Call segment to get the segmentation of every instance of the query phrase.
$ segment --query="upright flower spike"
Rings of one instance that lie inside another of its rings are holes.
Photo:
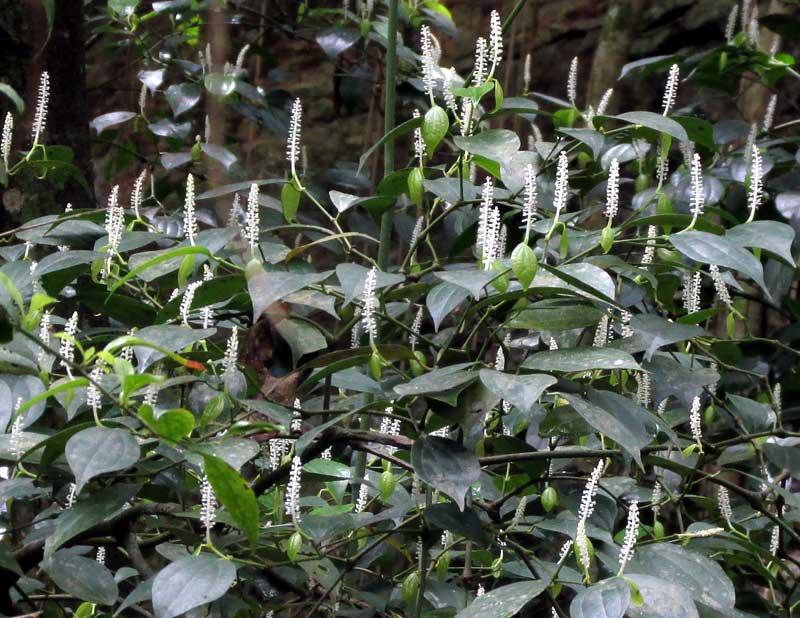
[[[476,86],[480,86],[485,82],[488,73],[487,54],[487,42],[485,38],[479,37],[476,42],[476,46],[475,63],[473,71],[473,81]]]
[[[61,366],[65,368],[70,378],[72,378],[70,363],[74,362],[74,342],[70,339],[74,338],[77,331],[78,314],[76,310],[66,322],[64,333],[70,338],[62,338],[60,343],[59,354],[62,358],[61,362]]]
[[[768,133],[772,128],[773,123],[777,104],[777,95],[775,94],[770,97],[770,98],[767,106],[765,112],[762,125],[762,132]]]
[[[418,342],[418,337],[420,333],[422,323],[423,315],[423,309],[424,308],[420,307],[417,312],[412,324],[411,328],[412,332],[409,336],[409,343],[411,346],[413,352]]]
[[[105,565],[106,555],[106,548],[103,546],[98,547],[96,555],[96,562],[101,565]]]
[[[712,264],[709,268],[711,276],[716,292],[718,298],[726,307],[731,308],[732,306],[732,300],[727,286],[723,280],[721,273],[717,265]]]
[[[782,386],[779,382],[774,385],[772,394],[773,404],[773,408],[775,412],[776,417],[780,418],[782,414]]]
[[[202,285],[202,282],[192,282],[187,285],[187,287],[185,291],[179,308],[182,321],[185,326],[190,326],[189,322],[189,318],[197,289]]]
[[[50,334],[52,312],[48,308],[42,315],[39,327],[39,337],[40,341],[44,346],[49,347],[51,338],[51,332]],[[37,363],[40,368],[44,368],[45,361],[49,355],[44,349],[40,349],[37,354]]]
[[[725,39],[728,44],[731,44],[734,36],[737,22],[738,14],[738,4],[734,4],[729,13],[724,33]]]
[[[184,231],[185,237],[193,247],[195,244],[195,237],[198,232],[198,226],[196,217],[195,190],[194,177],[190,173],[187,178],[186,193],[184,207]]]
[[[38,144],[40,136],[45,130],[48,111],[49,95],[49,74],[45,71],[41,75],[37,101],[37,105],[32,126],[33,142],[34,145]]]
[[[140,111],[140,113],[143,117],[145,114],[146,105],[147,101],[148,89],[147,85],[143,83],[140,89],[138,100],[138,104]]]
[[[577,556],[584,573],[588,573],[590,565],[590,559],[588,547],[588,537],[586,531],[586,525],[595,508],[595,499],[599,484],[599,480],[604,471],[604,463],[601,459],[593,470],[584,489],[578,511],[578,522],[575,539],[575,544]]]
[[[679,75],[679,67],[677,64],[673,64],[670,68],[662,101],[662,115],[667,116],[675,104],[676,100]]]
[[[417,127],[414,131],[414,147],[415,157],[419,162],[420,166],[422,166],[426,150],[421,128]],[[414,109],[412,115],[414,119],[420,118],[420,113],[419,109]]]
[[[646,372],[640,372],[637,377],[638,384],[637,393],[637,402],[647,409],[649,410],[652,399],[652,377],[650,373]]]
[[[455,96],[453,90],[453,80],[456,74],[455,67],[450,67],[452,68],[443,71],[444,76],[443,85],[443,96],[447,107],[457,118],[458,114],[458,109]]]
[[[11,112],[7,112],[4,121],[2,132],[2,137],[0,140],[0,155],[3,161],[5,169],[9,170],[9,162],[12,143],[13,125],[13,117]]]
[[[299,398],[295,398],[294,403],[294,408],[290,428],[291,432],[298,432],[302,431],[302,416],[300,412],[302,406]]]
[[[94,417],[98,419],[98,413],[102,403],[102,395],[98,385],[101,383],[104,373],[104,363],[98,358],[93,367],[90,373],[90,381],[86,391],[86,400],[87,404],[92,410]]]
[[[607,89],[599,102],[595,113],[599,116],[605,115],[607,109],[611,98],[614,92],[614,88]]]
[[[577,95],[578,60],[577,56],[571,60],[567,82],[567,96],[570,103],[575,107],[577,107],[576,103]]]
[[[657,480],[654,485],[651,497],[651,508],[653,512],[654,520],[657,520],[658,518],[661,506],[661,502],[663,495],[663,490],[661,485]]]
[[[549,339],[548,347],[549,351],[559,350],[558,349],[558,344],[556,340],[551,336]]]
[[[22,444],[22,438],[21,434],[22,428],[22,417],[19,413],[22,403],[22,398],[18,397],[14,406],[13,415],[14,419],[12,424],[9,447],[10,453],[15,460],[19,460],[23,453]]]
[[[286,153],[288,162],[290,163],[292,177],[297,177],[296,166],[299,159],[301,149],[300,145],[301,135],[302,111],[302,107],[300,99],[296,98],[292,105]]]
[[[705,203],[705,189],[703,181],[702,168],[702,164],[700,156],[697,152],[693,154],[691,168],[691,204],[692,220],[690,224],[689,229],[693,228],[699,216],[703,215]]]
[[[689,314],[697,313],[700,309],[700,300],[701,274],[698,272],[691,273],[687,271],[684,275],[684,281],[683,300],[685,311]]]
[[[606,191],[606,208],[604,213],[608,220],[608,226],[610,227],[614,217],[618,214],[620,166],[617,158],[613,158],[610,165]]]
[[[494,75],[494,74],[502,59],[503,50],[502,27],[499,11],[493,10],[490,17],[490,28],[489,51],[491,62],[491,67],[488,75]]]
[[[530,237],[531,228],[537,211],[537,186],[535,168],[531,163],[526,166],[525,177],[523,219],[526,227],[525,232],[525,242],[527,243]]]
[[[292,460],[285,498],[285,513],[292,518],[295,522],[300,522],[300,512],[299,501],[301,489],[302,462],[299,456],[295,455]]]
[[[751,15],[747,30],[748,38],[749,42],[755,47],[758,47],[759,43],[759,23],[758,18],[759,14],[758,5],[754,4],[752,8]]]
[[[143,201],[144,183],[148,171],[144,169],[137,178],[134,183],[133,190],[131,194],[131,206],[136,218],[141,219],[139,209]]]
[[[523,68],[523,93],[526,94],[529,92],[531,83],[531,69],[532,59],[530,53],[526,53]]]
[[[239,71],[243,70],[244,63],[248,52],[250,48],[250,44],[248,43],[243,46],[237,56],[235,67]]]
[[[733,515],[730,497],[727,488],[719,486],[717,494],[719,511],[726,522],[728,527],[731,528]]]
[[[500,213],[496,206],[492,206],[489,211],[482,251],[482,260],[483,268],[486,272],[491,269],[500,252],[501,246]]]
[[[689,419],[690,428],[693,438],[698,445],[701,445],[702,436],[701,413],[700,415],[701,402],[699,396],[695,396],[692,401]]]
[[[655,254],[655,239],[657,235],[657,226],[653,225],[649,225],[647,233],[647,241],[642,259],[642,265],[652,265]]]
[[[425,217],[420,215],[417,219],[410,238],[409,241],[409,246],[416,248],[416,244],[417,244],[425,222]]]
[[[222,363],[223,367],[223,379],[231,377],[236,370],[236,365],[238,357],[238,349],[239,345],[238,340],[238,329],[234,328],[227,342],[226,348]]]
[[[429,27],[424,23],[420,30],[421,58],[421,77],[426,95],[432,103],[434,99],[434,82],[435,84],[434,71],[433,46],[431,33]]]
[[[373,267],[368,274],[364,285],[362,301],[363,305],[361,323],[365,331],[369,333],[371,342],[377,337],[377,323],[375,313],[378,307],[378,300],[375,294],[377,279],[377,267]]]
[[[569,191],[569,174],[568,169],[569,161],[566,153],[562,151],[559,156],[557,164],[557,170],[553,197],[555,213],[554,220],[558,220],[562,211],[567,204]]]
[[[609,316],[606,314],[601,317],[596,328],[593,343],[593,347],[597,348],[604,347],[608,341],[609,331]]]
[[[750,177],[750,184],[748,192],[748,207],[750,212],[748,222],[752,222],[761,203],[763,187],[763,175],[762,158],[758,147],[754,145],[752,149],[752,163]]]
[[[625,533],[622,547],[620,552],[619,559],[620,568],[619,573],[620,577],[624,571],[626,564],[633,558],[635,545],[637,540],[639,527],[639,513],[638,504],[634,501],[629,506]]]
[[[118,196],[119,186],[115,185],[110,193],[107,207],[105,224],[108,241],[107,251],[108,255],[106,259],[103,271],[104,277],[108,277],[110,273],[110,269],[113,258],[118,252],[119,245],[121,241],[124,225],[124,212],[118,201]]]
[[[460,120],[460,130],[462,136],[468,136],[472,133],[473,123],[473,104],[471,99],[467,98],[463,98],[462,100]],[[471,181],[473,185],[475,183]]]
[[[354,509],[354,513],[359,513],[363,512],[367,505],[368,499],[368,492],[369,488],[365,483],[361,483],[359,487],[359,491],[356,503]]]
[[[70,484],[67,496],[66,504],[66,508],[69,509],[73,507],[76,501],[77,495],[77,486],[74,482]]]
[[[772,527],[769,549],[770,553],[773,557],[777,557],[778,552],[780,548],[780,526],[776,525]]]
[[[216,519],[216,511],[217,501],[212,487],[207,477],[204,474],[201,484],[201,499],[200,518],[204,529],[208,531],[214,526]]]
[[[494,370],[501,372],[505,370],[506,364],[506,360],[504,351],[502,346],[499,346],[496,355],[494,366]]]
[[[621,310],[621,334],[622,338],[628,338],[633,336],[633,329],[630,324],[632,316],[630,312],[626,310]]]
[[[256,250],[259,241],[260,225],[259,189],[257,183],[251,184],[248,196],[245,229],[245,234],[250,246],[251,256],[255,258]]]

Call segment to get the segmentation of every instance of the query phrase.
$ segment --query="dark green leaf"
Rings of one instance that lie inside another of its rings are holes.
[[[497,588],[480,597],[475,598],[471,604],[457,614],[455,618],[511,618],[517,615],[525,605],[545,591],[548,583],[544,581],[528,581],[511,584]]]
[[[575,596],[570,605],[570,618],[622,618],[629,606],[631,599],[630,589],[625,580],[619,576],[600,582],[582,590]]]
[[[460,510],[464,511],[464,500],[471,485],[479,480],[481,470],[480,465],[475,454],[452,440],[426,435],[416,440],[411,453],[411,462],[417,475],[425,482],[454,500]]]
[[[252,489],[240,475],[224,461],[211,455],[204,455],[204,471],[214,491],[216,497],[239,528],[243,530],[252,544],[256,543],[258,536],[260,517],[258,503]]]
[[[187,556],[168,565],[157,574],[152,584],[152,595],[155,618],[173,618],[200,606],[210,603],[225,594],[236,578],[236,566],[231,562],[206,553],[196,556]]]
[[[454,141],[457,147],[467,152],[485,157],[494,161],[501,161],[516,152],[520,149],[520,140],[515,132],[505,129],[492,129],[470,136],[454,136]]]
[[[82,431],[72,436],[66,444],[65,454],[70,467],[75,477],[76,489],[77,494],[89,480],[101,474],[123,470],[135,464],[139,459],[140,450],[137,441],[130,431],[123,429],[113,429],[105,427],[93,427]]]
[[[102,605],[113,605],[116,601],[118,594],[117,584],[109,570],[95,560],[78,555],[67,550],[58,550],[49,559],[42,562],[42,568],[58,587],[65,592],[85,601]]]
[[[679,123],[672,119],[653,112],[643,111],[635,111],[621,114],[613,117],[625,122],[633,124],[640,125],[671,136],[682,142],[690,141],[685,129]]]
[[[624,369],[641,370],[640,366],[628,353],[610,348],[581,347],[568,349],[545,351],[531,355],[524,361],[522,366],[527,369],[550,371],[561,371],[574,372],[595,369],[619,370]]]
[[[482,369],[479,373],[482,383],[499,397],[511,403],[525,413],[529,412],[544,391],[558,381],[553,376],[541,374],[514,375],[488,369]]]

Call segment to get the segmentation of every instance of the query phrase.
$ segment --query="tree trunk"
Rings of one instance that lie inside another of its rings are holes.
[[[597,47],[594,56],[592,64],[587,95],[587,104],[596,107],[606,90],[614,87],[621,69],[628,60],[632,42],[637,34],[642,20],[643,0],[610,0]],[[613,97],[606,112],[612,114],[615,106]]]

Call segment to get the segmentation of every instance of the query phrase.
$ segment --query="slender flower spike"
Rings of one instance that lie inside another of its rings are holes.
[[[301,487],[302,462],[299,456],[295,455],[292,461],[289,478],[286,491],[285,504],[285,513],[290,516],[295,521],[300,521],[300,513],[299,502]]]
[[[588,546],[588,537],[586,533],[586,519],[579,519],[576,531],[575,542],[575,546],[579,564],[585,573],[588,573],[591,564]]]
[[[750,178],[750,184],[748,194],[748,207],[750,211],[748,222],[753,221],[762,199],[763,179],[763,175],[762,158],[758,147],[754,145],[752,149],[752,164]]]
[[[425,220],[425,216],[421,216],[417,218],[417,219],[410,238],[409,243],[410,247],[415,247],[419,239]]]
[[[738,15],[738,4],[734,4],[729,14],[725,29],[725,39],[728,44],[732,42],[735,32]]]
[[[420,30],[421,54],[421,71],[425,94],[433,101],[434,77],[434,67],[432,37],[429,27],[424,24]]]
[[[72,377],[69,364],[74,362],[74,344],[71,339],[75,336],[77,330],[78,314],[76,310],[66,323],[64,333],[70,338],[62,338],[60,343],[59,354],[62,358],[61,365],[66,369],[69,376]]]
[[[244,65],[245,59],[250,47],[249,43],[243,46],[240,51],[237,57],[235,67],[238,70],[242,70]]]
[[[558,344],[556,340],[551,336],[549,340],[549,342],[548,347],[550,351],[558,350]]]
[[[621,332],[622,338],[628,338],[633,336],[633,329],[630,324],[631,319],[633,315],[628,311],[624,309],[621,313]]]
[[[458,110],[455,96],[453,92],[453,79],[456,73],[455,68],[451,66],[451,68],[443,71],[444,75],[443,88],[443,96],[447,106],[455,116],[458,116]]]
[[[677,64],[673,64],[670,68],[662,101],[662,115],[667,116],[670,112],[676,101],[677,91],[679,76],[679,67]]]
[[[73,507],[75,503],[77,495],[77,485],[74,483],[70,483],[69,489],[66,502],[66,508],[69,509]]]
[[[467,136],[472,133],[473,123],[473,104],[471,99],[467,98],[462,98],[461,115],[461,125],[460,129],[462,136]],[[474,184],[472,178],[469,180]]]
[[[46,125],[46,120],[48,111],[49,93],[49,75],[46,71],[41,74],[37,103],[37,107],[35,113],[32,127],[33,135],[33,145],[38,144],[41,134],[45,131]]]
[[[22,421],[23,417],[18,413],[22,404],[22,398],[18,397],[14,407],[13,416],[14,414],[14,420],[12,424],[9,448],[13,458],[17,460],[23,455],[21,431],[22,427]]]
[[[593,513],[595,506],[595,500],[599,485],[599,481],[604,471],[605,465],[603,460],[600,460],[590,475],[581,497],[578,514],[578,519],[588,519]]]
[[[121,241],[124,225],[124,210],[119,206],[118,199],[119,186],[115,185],[110,194],[107,208],[105,225],[108,238],[108,244],[107,248],[108,256],[106,260],[103,272],[104,276],[108,277],[113,257],[118,251],[119,245]]]
[[[700,413],[701,404],[699,396],[695,396],[692,402],[689,419],[690,428],[693,438],[699,446],[701,444],[702,434],[701,416]]]
[[[655,254],[655,239],[657,235],[657,226],[653,225],[648,226],[647,238],[648,238],[642,260],[642,265],[652,265]]]
[[[684,277],[684,285],[683,298],[684,304],[687,314],[697,313],[700,309],[700,290],[701,276],[699,272],[691,273],[687,272]]]
[[[239,345],[238,340],[238,329],[234,328],[227,342],[226,349],[222,362],[223,366],[223,378],[231,377],[236,370],[236,366],[238,355],[238,349]]]
[[[773,407],[776,414],[776,417],[780,418],[782,411],[782,388],[781,383],[776,383],[773,389]]]
[[[180,315],[185,326],[190,326],[188,321],[195,295],[202,282],[191,282],[187,287],[184,293],[180,306]]]
[[[354,510],[357,514],[363,512],[367,505],[368,499],[368,486],[363,482],[359,487],[359,491],[357,499]]]
[[[577,88],[578,60],[577,56],[571,60],[568,76],[567,85],[567,94],[569,102],[576,108]]]
[[[531,83],[531,67],[532,61],[531,54],[527,53],[525,57],[523,68],[523,93],[527,94],[529,92]]]
[[[487,63],[487,42],[485,38],[479,37],[476,42],[476,48],[475,63],[473,71],[473,80],[476,86],[482,85],[486,79],[488,70]]]
[[[409,336],[409,343],[411,346],[412,350],[414,350],[418,342],[418,337],[420,333],[422,323],[423,315],[423,309],[424,308],[420,307],[413,321],[411,328],[412,332]]]
[[[101,382],[104,372],[103,364],[101,360],[98,359],[94,365],[90,373],[90,382],[86,391],[86,400],[87,404],[92,410],[93,414],[97,417],[99,409],[102,403],[102,395],[98,386]]]
[[[300,99],[296,98],[293,103],[291,110],[291,114],[287,144],[286,155],[291,167],[292,178],[296,176],[296,163],[298,162],[301,148],[300,147],[302,115],[302,107]]]
[[[763,132],[769,132],[772,128],[773,123],[777,104],[777,95],[772,95],[769,100],[764,116],[763,120],[762,129]]]
[[[778,552],[780,547],[780,526],[776,525],[772,527],[769,549],[770,552],[773,557],[777,557]]]
[[[51,310],[46,310],[42,315],[39,327],[39,338],[41,343],[45,346],[49,347],[51,336],[50,330],[51,326],[51,317],[52,315]],[[37,355],[37,362],[41,368],[43,366],[48,354],[44,349],[40,349]]]
[[[654,519],[657,519],[660,511],[661,506],[661,502],[663,495],[663,490],[661,485],[657,480],[654,485],[651,497],[651,508],[653,512]]]
[[[719,487],[717,496],[719,509],[720,513],[725,520],[729,528],[733,526],[731,522],[733,515],[729,492],[725,487]]]
[[[302,417],[299,411],[302,407],[299,398],[295,398],[294,403],[294,409],[290,427],[291,432],[298,432],[302,430]]]
[[[377,322],[375,316],[375,312],[378,307],[378,300],[375,294],[377,279],[377,267],[373,267],[369,272],[365,281],[362,300],[363,304],[361,323],[363,327],[369,334],[371,341],[377,337]]]
[[[131,206],[137,219],[141,219],[139,209],[143,200],[143,186],[147,173],[146,169],[140,173],[135,182],[131,196]]]
[[[555,220],[558,220],[561,212],[567,203],[569,190],[568,158],[566,153],[562,151],[559,156],[557,164],[557,168],[554,192],[554,196]]]
[[[489,52],[491,60],[491,68],[489,74],[493,76],[502,59],[503,48],[502,31],[502,26],[499,11],[493,10],[490,17],[490,29]]]
[[[609,227],[613,219],[618,213],[619,195],[619,188],[620,168],[618,158],[613,158],[610,165],[606,191],[606,204],[605,215],[608,219]]]
[[[650,373],[646,372],[641,372],[638,377],[637,401],[644,407],[649,409],[652,398],[652,378]]]
[[[698,217],[702,215],[704,211],[705,199],[705,190],[703,182],[702,169],[702,163],[699,153],[694,153],[691,166],[691,210],[693,217],[689,227],[692,228],[696,222]]]
[[[256,254],[256,248],[259,240],[260,228],[259,189],[257,183],[252,183],[250,189],[248,196],[245,229],[245,234],[250,246],[251,254],[254,258]]]
[[[609,318],[607,314],[604,314],[601,318],[595,331],[593,347],[597,348],[604,347],[608,341],[609,331]]]
[[[106,548],[102,546],[97,549],[96,558],[96,562],[100,564],[101,565],[105,565],[106,555]]]
[[[530,237],[531,228],[537,211],[537,187],[535,167],[531,164],[526,165],[525,177],[523,219],[526,227],[525,236],[525,242],[527,243]]]
[[[139,95],[138,102],[139,107],[141,115],[144,115],[146,106],[147,100],[148,89],[146,84],[142,84]]]
[[[13,125],[13,117],[10,111],[6,113],[2,131],[2,137],[0,140],[0,157],[1,155],[6,171],[9,167],[9,161],[12,143]]]
[[[729,308],[732,308],[732,300],[727,286],[723,280],[721,273],[717,265],[712,264],[709,268],[716,292],[719,299],[723,304]]]
[[[634,554],[634,547],[637,541],[639,526],[639,512],[637,503],[634,501],[629,506],[625,533],[622,547],[619,557],[620,569],[619,574],[621,575],[626,565],[632,558]]]
[[[595,112],[596,115],[600,116],[604,115],[607,109],[614,91],[613,88],[608,88],[605,92],[600,101]]]
[[[201,501],[200,518],[203,526],[206,530],[210,530],[214,526],[216,519],[216,506],[217,504],[213,489],[207,477],[204,474],[201,484]]]
[[[415,156],[419,161],[421,166],[425,153],[425,145],[422,134],[421,128],[417,127],[414,131],[414,146]],[[414,119],[420,118],[420,112],[418,109],[414,109],[412,115]]]
[[[195,210],[195,193],[194,178],[192,174],[189,174],[187,180],[186,193],[184,207],[184,233],[186,238],[193,247],[195,244],[195,237],[198,232],[198,227]]]
[[[494,369],[501,372],[505,370],[506,364],[506,360],[504,351],[502,346],[499,346],[497,351],[495,360]]]

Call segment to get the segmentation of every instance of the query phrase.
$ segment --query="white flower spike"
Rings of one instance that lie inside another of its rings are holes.
[[[256,183],[251,184],[247,202],[247,207],[245,229],[245,234],[250,246],[251,256],[256,257],[256,249],[259,241],[260,227],[259,189]]]
[[[692,436],[698,445],[701,445],[702,435],[701,415],[700,412],[701,404],[699,396],[694,396],[691,407],[689,420]]]
[[[45,131],[49,99],[49,74],[45,70],[41,75],[36,109],[32,127],[34,145],[38,144],[42,133]]]
[[[479,37],[476,42],[476,46],[475,63],[473,71],[473,81],[476,87],[483,84],[487,77],[488,66],[487,65],[487,42],[485,38]]]
[[[571,60],[567,82],[567,96],[570,103],[576,108],[577,88],[578,66],[578,57],[576,56]]]
[[[489,53],[491,60],[491,66],[489,74],[493,76],[502,59],[503,48],[502,31],[502,26],[499,11],[493,10],[490,17],[490,28]]]
[[[300,522],[300,512],[299,501],[301,489],[302,462],[299,456],[295,455],[291,465],[289,479],[286,490],[285,505],[285,513],[295,521]]]
[[[618,212],[619,196],[619,189],[620,167],[619,162],[617,158],[613,158],[610,165],[606,191],[606,204],[605,215],[608,219],[609,227]]]
[[[748,194],[748,207],[750,212],[748,222],[752,222],[761,203],[763,187],[763,173],[762,158],[758,147],[754,145],[751,152],[752,163],[750,177],[750,184]]]
[[[300,155],[301,126],[302,122],[302,107],[300,99],[296,98],[292,105],[286,153],[289,164],[290,162],[292,178],[297,176],[296,165],[299,159]]]
[[[2,137],[0,140],[0,155],[2,158],[5,169],[8,170],[9,166],[9,161],[12,143],[13,125],[13,117],[10,111],[6,113],[2,131]]]
[[[692,158],[691,171],[691,211],[693,217],[689,226],[689,230],[693,228],[699,216],[703,215],[705,203],[705,190],[703,180],[701,159],[699,153],[694,153]]]
[[[198,232],[198,226],[196,218],[195,205],[195,188],[193,175],[189,174],[187,180],[186,193],[184,207],[184,231],[185,237],[193,247],[195,244],[195,237]]]
[[[670,68],[662,101],[662,116],[668,116],[676,101],[679,74],[679,67],[677,64],[673,64]]]
[[[363,327],[369,334],[371,341],[377,337],[377,322],[375,316],[375,312],[379,305],[378,300],[375,294],[377,279],[377,267],[373,267],[369,272],[365,281],[362,300],[363,304],[361,323]]]
[[[623,544],[620,552],[619,559],[620,567],[619,576],[621,576],[627,563],[631,560],[634,554],[634,548],[637,540],[639,527],[639,512],[637,503],[635,501],[630,504],[628,512],[627,521]]]

